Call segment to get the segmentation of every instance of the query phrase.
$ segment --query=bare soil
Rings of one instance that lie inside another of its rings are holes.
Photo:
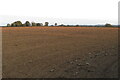
[[[118,28],[109,28],[103,27],[105,28],[99,27],[6,27],[2,28],[2,47],[3,55],[2,53],[3,59],[3,78],[117,78],[118,76]]]

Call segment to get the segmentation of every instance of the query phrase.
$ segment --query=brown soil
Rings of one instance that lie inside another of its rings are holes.
[[[118,46],[118,28],[108,28],[88,27],[7,27],[2,29],[3,34],[2,32],[3,57],[3,78],[117,78],[118,76]]]

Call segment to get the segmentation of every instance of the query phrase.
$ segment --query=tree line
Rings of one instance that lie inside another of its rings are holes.
[[[46,21],[44,25],[42,24],[44,23],[39,23],[31,22],[31,23],[28,21],[27,21],[24,23],[23,23],[20,21],[16,21],[10,24],[7,24],[7,27],[20,27],[24,26],[22,27],[26,26],[48,26],[49,23],[47,22]]]
[[[31,26],[49,26],[49,22],[45,22],[44,25],[42,24],[44,23],[39,23],[31,22],[31,23],[28,21],[27,21],[24,23],[23,23],[20,21],[16,21],[10,24],[7,24],[7,27],[20,27]],[[53,25],[50,26],[58,26],[71,27],[80,27],[80,25],[68,25],[60,24],[62,25],[57,25],[57,23],[56,23]],[[103,26],[106,27],[112,27],[112,25],[108,23],[107,23]],[[90,27],[94,25],[88,25],[90,26],[86,26],[87,27],[91,26]],[[85,25],[83,25],[84,28]],[[96,27],[100,27],[98,26],[96,26]],[[82,27],[83,26],[81,26],[81,27]],[[94,26],[94,27],[95,27],[95,26]]]

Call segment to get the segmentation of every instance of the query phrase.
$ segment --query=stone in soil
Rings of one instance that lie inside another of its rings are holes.
[[[50,72],[54,72],[55,70],[56,69],[51,69]]]

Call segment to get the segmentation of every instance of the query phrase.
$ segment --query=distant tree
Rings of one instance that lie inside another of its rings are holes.
[[[26,21],[25,24],[25,26],[31,26],[30,22],[28,21]]]
[[[79,25],[76,25],[77,28]]]
[[[20,21],[16,21],[15,24],[16,22],[16,26],[22,26],[22,22]]]
[[[30,23],[33,25],[31,26],[36,26],[36,23],[34,22]]]
[[[49,26],[53,26],[55,25],[51,25]]]
[[[27,26],[25,25],[27,24],[22,24],[23,27]]]
[[[17,24],[13,23],[12,22],[11,27],[15,27],[16,25]]]
[[[105,27],[112,27],[112,25],[107,23],[106,22]]]
[[[60,24],[62,25],[58,25],[61,26],[66,26],[64,24]]]
[[[7,23],[7,27],[10,27],[12,25],[8,24]]]
[[[71,25],[66,25],[68,27]]]
[[[49,23],[47,22],[45,22],[45,26],[48,26]]]
[[[55,26],[57,26],[57,23],[55,23]]]
[[[40,23],[41,26],[43,26],[43,23]]]
[[[41,26],[41,24],[40,23],[36,23],[36,26]]]
[[[36,26],[43,26],[43,24],[41,23],[36,23]]]
[[[13,27],[17,27],[22,26],[22,22],[21,21],[18,21],[14,22],[10,25]]]

